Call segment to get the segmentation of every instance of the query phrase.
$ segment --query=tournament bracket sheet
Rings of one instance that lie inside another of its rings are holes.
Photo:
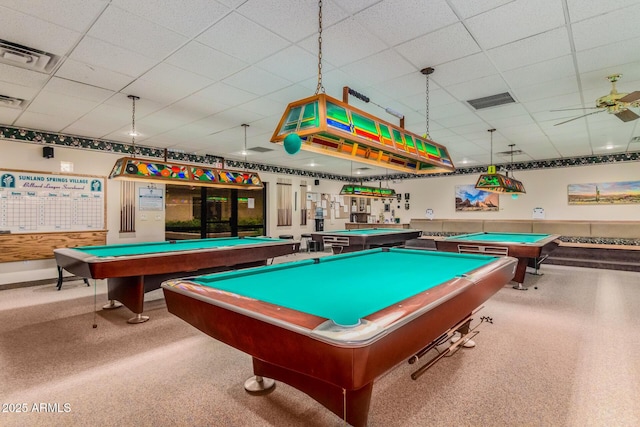
[[[53,174],[24,171],[16,171],[0,169],[0,231],[15,233],[28,233],[66,231],[81,231],[102,230],[105,226],[105,178],[93,176]]]

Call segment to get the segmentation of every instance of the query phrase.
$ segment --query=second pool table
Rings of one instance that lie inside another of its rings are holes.
[[[391,228],[368,228],[364,229],[354,229],[319,232],[311,233],[312,239],[318,243],[322,248],[325,245],[331,245],[335,253],[345,253],[385,246],[398,246],[403,244],[408,240],[414,239],[420,237],[422,233],[420,230]]]
[[[128,323],[140,323],[148,320],[148,316],[143,316],[144,294],[160,287],[162,281],[177,277],[265,265],[268,259],[298,252],[300,243],[289,240],[264,237],[232,237],[203,239],[150,242],[54,249],[54,254],[58,267],[84,278],[107,279],[108,295],[110,302],[104,309],[120,307],[116,302],[120,302],[136,314]]]
[[[528,288],[522,286],[525,277],[526,269],[529,259],[538,259],[554,250],[559,244],[559,235],[530,233],[479,232],[481,233],[475,233],[452,236],[442,240],[434,240],[437,250],[452,252],[472,251],[483,252],[490,248],[505,248],[507,251],[507,255],[518,258],[518,263],[515,275],[513,280],[516,282],[516,289],[524,290]]]
[[[171,280],[162,284],[168,310],[210,336],[252,356],[255,377],[245,382],[245,389],[254,390],[276,378],[304,392],[353,426],[366,426],[374,380],[415,354],[460,322],[505,285],[513,276],[517,261],[513,258],[391,248],[380,248],[334,256],[190,278]]]

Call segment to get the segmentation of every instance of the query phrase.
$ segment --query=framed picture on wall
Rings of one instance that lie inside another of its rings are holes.
[[[476,189],[474,185],[463,185],[459,186],[455,186],[455,211],[476,211],[480,212],[495,211],[499,210],[499,194]]]
[[[593,183],[581,184],[572,184],[568,185],[568,204],[573,205],[613,204],[636,204],[640,203],[640,181],[627,181],[625,182]]]

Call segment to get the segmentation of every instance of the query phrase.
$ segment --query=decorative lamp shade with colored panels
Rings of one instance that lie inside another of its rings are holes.
[[[289,104],[282,117],[271,139],[272,143],[282,143],[289,134],[297,134],[301,140],[301,149],[344,159],[414,174],[427,174],[453,172],[455,168],[446,147],[375,117],[325,94],[319,94]]]
[[[262,189],[263,184],[258,174],[254,172],[236,171],[192,165],[147,160],[136,158],[125,157],[117,160],[108,178],[114,179],[139,181],[177,185],[204,186],[224,188]]]
[[[516,194],[525,194],[526,192],[522,182],[511,177],[497,173],[486,173],[480,175],[476,184],[475,188],[490,192]]]
[[[395,198],[396,194],[395,190],[388,188],[384,188],[374,187],[359,185],[353,185],[349,184],[343,186],[341,190],[340,195],[346,196],[359,197],[391,198]]]

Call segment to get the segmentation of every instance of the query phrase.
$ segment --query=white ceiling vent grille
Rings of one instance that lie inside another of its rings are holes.
[[[49,53],[13,43],[0,39],[0,62],[19,67],[45,73],[49,73],[53,70],[60,57]]]
[[[3,95],[0,94],[0,106],[3,107],[8,107],[12,108],[21,109],[25,100],[18,98],[11,97]]]
[[[471,106],[477,110],[492,107],[509,103],[515,103],[515,101],[508,92],[498,94],[481,98],[466,101],[471,105]]]

